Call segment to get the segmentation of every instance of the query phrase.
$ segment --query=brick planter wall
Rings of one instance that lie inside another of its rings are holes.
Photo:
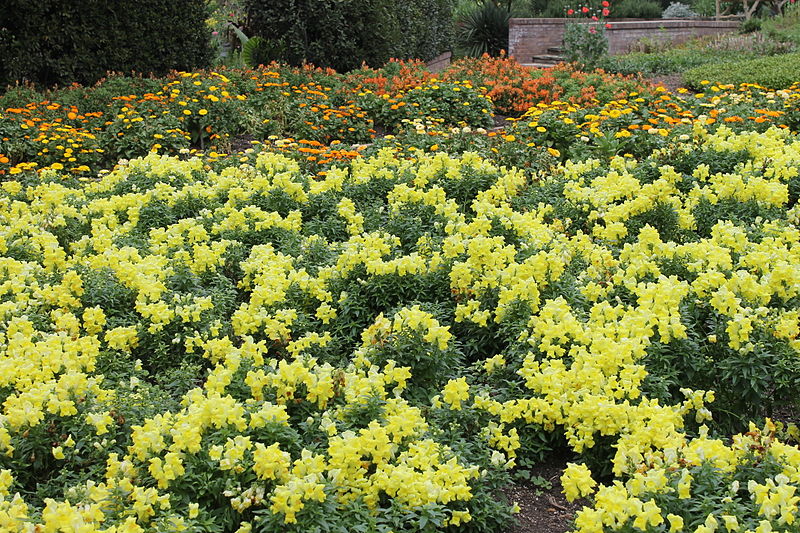
[[[681,20],[611,21],[611,28],[606,30],[609,40],[609,53],[614,55],[627,53],[633,44],[644,38],[662,40],[680,43],[701,36],[735,32],[739,26],[739,22],[708,20]],[[511,18],[509,26],[509,54],[522,63],[530,62],[532,56],[549,54],[548,48],[562,46],[565,23],[572,19],[556,18],[539,18],[533,19]]]
[[[427,67],[429,71],[436,73],[440,72],[446,69],[450,65],[452,56],[452,52],[447,51],[443,53],[427,62]]]

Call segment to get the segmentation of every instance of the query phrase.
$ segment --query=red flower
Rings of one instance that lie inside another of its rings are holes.
[[[610,5],[608,1],[604,0],[601,4],[603,8],[608,8]]]
[[[570,16],[574,14],[574,10],[572,9],[568,9],[567,11],[567,15],[571,15]]]
[[[593,16],[590,18],[594,21],[598,21],[598,17],[597,16]]]
[[[584,14],[589,12],[589,8],[585,6],[581,8],[582,13],[584,13]]]
[[[611,28],[611,24],[606,23],[605,26],[606,29],[610,29]]]
[[[610,10],[608,9],[603,9],[602,12],[602,14],[604,17],[609,15],[610,14]]]

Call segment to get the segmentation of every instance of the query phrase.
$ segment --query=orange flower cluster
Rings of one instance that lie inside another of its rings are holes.
[[[591,105],[619,98],[632,91],[646,92],[648,87],[630,77],[610,75],[600,70],[588,73],[577,70],[566,64],[561,64],[549,69],[532,68],[521,65],[512,58],[502,55],[498,57],[466,58],[454,64],[445,75],[446,79],[469,79],[477,86],[484,87],[487,95],[491,98],[498,113],[511,116],[519,116],[533,106],[540,103],[548,104],[552,102],[562,100],[581,106]]]
[[[363,149],[364,145],[352,149],[344,148],[340,142],[336,142],[330,145],[326,145],[317,141],[305,140],[300,139],[296,143],[296,151],[305,155],[306,161],[315,163],[319,166],[328,165],[337,162],[350,160],[360,156]],[[295,146],[290,144],[287,148],[290,149],[295,148]]]
[[[7,108],[0,116],[0,120],[4,150],[0,155],[0,175],[8,175],[18,174],[30,168],[65,170],[75,173],[81,173],[88,169],[87,163],[99,159],[104,151],[97,139],[97,120],[103,113],[80,113],[77,107],[46,100],[38,102],[33,102],[18,108]],[[36,153],[37,162],[26,161],[25,153]]]
[[[426,69],[425,64],[418,60],[391,60],[389,64],[379,70],[366,67],[348,74],[344,79],[344,84],[349,92],[360,92],[369,91],[378,95],[395,94],[420,86],[432,80],[436,76]]]

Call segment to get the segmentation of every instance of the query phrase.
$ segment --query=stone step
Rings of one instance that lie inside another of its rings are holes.
[[[555,66],[555,64],[551,63],[523,63],[520,65],[527,67],[536,68],[540,68],[544,69],[547,68],[551,68]]]
[[[559,55],[563,54],[563,47],[550,47],[546,50],[550,53]]]
[[[534,62],[554,62],[556,63],[561,62],[565,59],[560,55],[535,55],[530,58]]]

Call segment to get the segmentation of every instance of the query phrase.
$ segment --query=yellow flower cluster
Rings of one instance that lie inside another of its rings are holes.
[[[708,497],[700,491],[717,489],[723,495],[718,510],[713,506],[697,513],[692,510],[692,519],[703,522],[694,531],[711,532],[722,526],[728,531],[749,531],[766,532],[789,528],[795,524],[800,496],[795,496],[798,479],[797,461],[800,457],[800,449],[775,441],[775,426],[769,419],[762,431],[751,424],[749,432],[734,436],[732,443],[727,445],[720,440],[709,438],[705,432],[698,438],[682,441],[675,447],[668,447],[647,456],[647,465],[634,473],[627,482],[615,481],[611,486],[602,486],[593,494],[594,506],[583,508],[577,515],[575,524],[577,532],[595,532],[620,529],[628,523],[641,530],[667,523],[670,531],[682,531],[689,517],[684,510],[679,514],[664,511],[655,501],[676,511],[694,497]],[[596,483],[584,465],[569,465],[562,478],[566,495],[570,499],[592,495]],[[774,461],[781,470],[761,482],[751,479],[745,484],[734,478],[737,470],[751,468],[763,461]],[[692,474],[712,477],[710,483],[723,486],[709,487],[699,483],[709,483],[709,478],[696,480]]]
[[[595,507],[579,514],[578,528],[679,525],[681,517],[662,513],[648,494],[662,492],[695,498],[689,465],[734,471],[760,445],[781,464],[782,473],[748,485],[758,516],[790,525],[797,514],[798,450],[753,432],[729,444],[708,437],[686,438],[687,419],[701,424],[711,416],[716,391],[682,389],[683,398],[672,402],[649,398],[645,384],[653,351],[686,341],[750,358],[768,341],[796,355],[799,345],[800,235],[792,218],[768,215],[786,209],[800,162],[800,143],[778,128],[759,135],[720,128],[714,133],[699,129],[690,146],[703,152],[746,151],[750,159],[724,174],[699,165],[689,177],[667,163],[655,166],[623,157],[558,165],[540,177],[493,165],[475,155],[418,154],[408,159],[386,151],[315,180],[303,176],[295,162],[279,154],[261,153],[255,162],[212,172],[199,161],[149,155],[126,163],[79,189],[45,179],[32,183],[5,181],[0,194],[0,296],[0,463],[0,524],[9,530],[160,531],[190,529],[201,510],[186,503],[186,486],[203,475],[230,504],[236,528],[265,513],[301,528],[308,511],[364,504],[369,513],[383,512],[387,504],[406,510],[437,508],[454,527],[474,519],[468,505],[485,476],[443,440],[429,413],[484,417],[480,440],[494,452],[491,464],[509,468],[524,450],[524,428],[562,432],[573,451],[584,452],[606,437],[614,441],[613,473],[630,479],[595,491]],[[87,448],[103,457],[105,474],[36,505],[15,493],[25,474],[10,467],[27,446],[40,446],[48,460],[72,469]],[[173,362],[205,365],[171,409],[155,406],[140,420],[126,423],[120,409],[148,387],[131,378],[119,383],[97,371],[115,357],[132,362],[131,377],[145,365],[157,373]],[[707,205],[725,209],[729,202],[751,205],[765,215],[748,226],[724,218],[709,224],[699,216]],[[570,498],[590,495],[596,486],[585,466],[570,466],[563,484]],[[486,374],[469,380],[455,355],[466,349]],[[716,331],[698,330],[686,308],[697,309],[719,321]],[[556,184],[561,187],[564,205],[527,199]],[[517,380],[515,396],[493,394],[494,379]],[[454,193],[482,180],[491,182],[464,202]],[[327,216],[319,235],[307,230],[317,221],[316,205]],[[482,343],[457,337],[455,331],[478,331]],[[402,226],[403,217],[430,222],[429,227]],[[433,376],[421,375],[426,364],[442,363]],[[648,216],[659,206],[671,215],[664,220]],[[418,390],[423,377],[437,390]],[[343,226],[339,240],[324,235]],[[727,515],[708,519],[733,525]]]

